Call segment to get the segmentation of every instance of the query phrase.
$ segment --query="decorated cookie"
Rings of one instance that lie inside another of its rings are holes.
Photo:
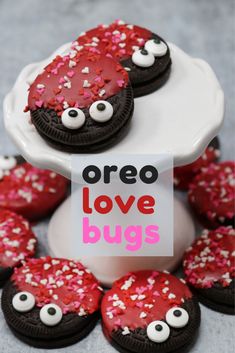
[[[21,216],[17,214],[7,210],[0,209],[0,287],[2,287],[5,283],[12,273],[14,268],[18,266],[25,260],[29,257],[34,256],[37,242],[35,236],[30,227],[28,221]]]
[[[68,183],[65,178],[51,171],[39,169],[27,163],[20,157],[15,158],[13,157],[0,157],[0,208],[6,208],[22,215],[31,221],[34,221],[42,218],[50,214],[62,201],[65,197],[67,192]]]
[[[130,273],[114,283],[113,287],[104,296],[101,307],[104,333],[107,338],[116,349],[123,353],[150,353],[157,352],[161,353],[180,352],[191,344],[195,337],[200,323],[200,310],[199,305],[184,281],[177,278],[169,273],[146,270]]]
[[[58,56],[44,69],[43,73],[39,75],[30,87],[28,99],[28,106],[25,110],[30,110],[32,122],[42,137],[56,148],[74,153],[81,152],[91,152],[105,148],[117,141],[126,130],[128,126],[133,113],[134,105],[133,94],[132,89],[129,83],[128,75],[122,66],[113,59],[102,54],[90,51],[86,48],[80,51],[72,50],[66,55],[62,57]]]
[[[73,49],[79,51],[85,46],[92,52],[99,53],[104,53],[109,57],[113,58],[120,62],[128,73],[134,92],[135,97],[146,95],[160,88],[168,79],[170,72],[171,63],[169,47],[165,41],[157,35],[146,29],[135,25],[125,24],[122,20],[118,20],[109,25],[102,25],[81,34],[73,44]]]
[[[188,190],[190,184],[195,176],[200,173],[202,169],[206,167],[211,163],[217,161],[220,156],[219,144],[219,140],[216,136],[211,142],[204,152],[202,156],[200,157],[194,162],[185,166],[179,167],[174,168],[174,185],[176,189],[183,190]]]
[[[234,281],[235,273],[235,230],[231,227],[219,227],[218,229],[209,231],[205,230],[202,234],[202,236],[198,238],[186,252],[184,259],[183,266],[186,279],[188,283],[194,290],[201,302],[207,306],[217,311],[230,314],[235,314],[234,305],[235,285]]]
[[[31,259],[25,263],[22,267],[15,269],[14,273],[11,279],[5,287],[2,296],[2,309],[6,320],[10,328],[19,339],[30,345],[41,348],[58,348],[70,345],[84,338],[93,328],[97,321],[100,302],[102,294],[102,289],[93,274],[80,263],[75,261],[46,257],[38,259]]]
[[[199,218],[204,225],[209,228],[215,228],[221,225],[234,225],[234,220],[235,210],[234,206],[235,202],[235,163],[232,161],[228,161],[224,162],[211,164],[203,169],[193,180],[189,188],[188,198],[191,205],[195,212],[199,217]]]

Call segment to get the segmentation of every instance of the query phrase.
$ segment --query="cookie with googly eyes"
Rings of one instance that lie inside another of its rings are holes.
[[[0,209],[0,288],[4,285],[11,275],[14,268],[21,265],[24,260],[35,255],[37,241],[35,235],[32,230],[30,226],[28,221],[21,216],[8,210]]]
[[[113,59],[103,54],[99,54],[95,51],[91,51],[85,49],[79,52],[71,49],[69,53],[63,57],[58,56],[44,69],[43,73],[38,76],[29,89],[28,104],[26,110],[30,110],[31,118],[32,122],[41,136],[55,148],[73,153],[90,152],[104,149],[118,142],[127,130],[132,116],[134,107],[133,92],[129,82],[128,75],[122,66]]]
[[[229,225],[234,226],[235,214],[235,210],[234,206],[235,202],[235,161],[225,161],[218,163],[211,163],[208,167],[204,167],[198,175],[193,180],[189,187],[188,195],[188,199],[191,206],[198,218],[205,227],[210,229]]]
[[[99,311],[102,294],[102,289],[93,274],[80,263],[76,261],[46,257],[36,259],[31,259],[25,263],[22,267],[15,269],[14,273],[8,283],[4,288],[2,295],[2,309],[7,323],[15,336],[24,342],[32,346],[40,348],[58,348],[68,346],[79,341],[89,334],[96,324],[99,317]]]
[[[0,157],[0,208],[8,209],[12,211],[20,214],[32,222],[43,218],[47,216],[63,201],[66,196],[68,187],[68,181],[63,177],[51,171],[39,169],[24,161],[23,157]]]
[[[109,341],[116,349],[122,353],[152,353],[157,352],[161,353],[182,352],[191,345],[195,338],[200,324],[200,309],[197,300],[193,295],[187,286],[184,281],[168,273],[148,270],[130,273],[113,283],[112,289],[105,293],[101,306],[101,310],[104,334]]]
[[[194,162],[184,166],[174,168],[174,186],[176,189],[183,190],[188,190],[190,184],[195,176],[200,173],[203,168],[208,167],[210,163],[218,161],[218,160],[220,156],[220,143],[218,137],[215,137],[208,146],[205,150],[203,154],[195,161]]]
[[[235,290],[234,282],[235,274],[235,230],[231,227],[220,227],[214,230],[204,230],[201,236],[195,240],[191,247],[186,252],[184,257],[183,266],[186,281],[197,295],[199,300],[205,305],[214,310],[224,313],[231,314],[235,314],[235,304],[234,300]]]
[[[162,86],[169,79],[171,64],[170,51],[166,42],[159,36],[147,29],[134,25],[127,24],[120,20],[116,20],[115,22],[109,25],[101,25],[84,33],[79,36],[72,46],[73,49],[78,51],[85,47],[98,53],[102,52],[120,62],[127,71],[133,88],[135,97],[142,96],[153,92]]]

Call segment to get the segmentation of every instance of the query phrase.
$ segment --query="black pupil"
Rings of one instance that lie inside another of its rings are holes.
[[[4,156],[4,159],[7,160],[9,159],[9,156]]]
[[[20,300],[22,301],[26,301],[27,299],[27,295],[26,294],[22,294],[21,296],[20,294]]]
[[[154,39],[154,43],[156,44],[160,44],[160,40],[158,39]]]
[[[75,110],[73,109],[69,111],[68,115],[71,117],[77,117],[78,116],[78,112]]]
[[[174,316],[179,317],[182,315],[181,311],[179,310],[175,310],[174,312]]]
[[[156,331],[160,332],[160,330],[161,332],[163,328],[162,325],[159,324],[155,326]]]
[[[54,315],[56,314],[56,309],[51,307],[51,308],[48,309],[48,314],[53,316]]]
[[[142,55],[148,55],[148,51],[146,49],[142,49],[141,52]]]
[[[102,111],[104,111],[106,107],[104,103],[98,103],[97,106],[97,110]]]

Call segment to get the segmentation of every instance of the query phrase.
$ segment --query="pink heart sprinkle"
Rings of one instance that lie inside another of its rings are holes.
[[[43,101],[41,100],[37,100],[39,101],[35,101],[35,105],[40,108],[42,107],[43,103]]]
[[[124,85],[124,80],[117,80],[117,83],[119,87],[123,87]]]
[[[56,99],[59,103],[62,103],[64,100],[65,99],[64,96],[57,96]]]
[[[75,72],[72,70],[68,72],[67,71],[67,76],[71,78],[74,76]]]

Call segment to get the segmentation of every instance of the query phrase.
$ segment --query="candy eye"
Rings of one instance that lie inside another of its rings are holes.
[[[182,308],[178,307],[174,307],[167,312],[166,316],[166,320],[168,324],[172,327],[177,328],[181,328],[187,325],[187,324],[189,320],[189,316],[186,310]]]
[[[30,293],[25,291],[26,292],[20,292],[16,294],[13,298],[12,303],[13,307],[16,311],[24,313],[24,312],[28,312],[33,309],[33,308],[35,305],[35,300],[34,296]]]
[[[85,116],[84,112],[80,109],[76,108],[68,108],[63,112],[61,117],[62,121],[62,123],[66,128],[71,129],[78,129],[84,125],[85,121]]]
[[[153,40],[148,40],[145,44],[145,49],[150,52],[156,57],[164,56],[166,54],[167,50],[167,46],[164,42],[159,39],[151,39]]]
[[[147,328],[147,335],[150,340],[154,342],[159,343],[163,342],[167,340],[170,334],[170,329],[168,325],[165,322],[161,321],[154,321],[149,324]]]
[[[132,60],[134,64],[140,67],[145,67],[143,68],[149,67],[153,65],[155,60],[154,56],[152,53],[145,49],[141,49],[136,51],[132,54]]]
[[[8,156],[0,156],[0,169],[5,170],[9,170],[15,167],[17,163],[16,159],[14,157]]]
[[[113,108],[111,104],[107,101],[101,100],[99,101],[97,101],[92,104],[89,110],[89,113],[92,119],[98,122],[105,122],[111,119],[113,115]]]
[[[60,307],[55,304],[46,304],[40,311],[40,319],[42,322],[43,323],[48,326],[54,326],[58,324],[59,324],[62,319],[63,314],[62,313],[62,309],[61,311]]]

